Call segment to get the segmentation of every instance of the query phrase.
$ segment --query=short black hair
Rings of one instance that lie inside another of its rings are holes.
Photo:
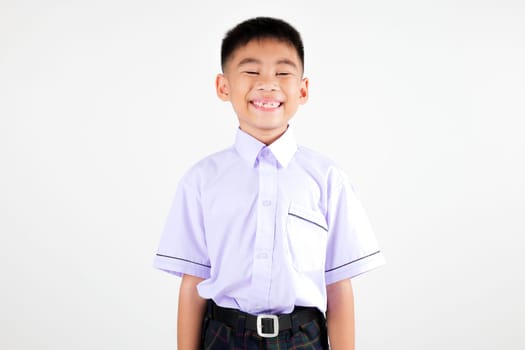
[[[293,46],[296,50],[304,70],[304,46],[299,32],[292,26],[288,23],[280,19],[268,17],[256,17],[242,22],[227,32],[222,42],[221,51],[221,65],[223,72],[227,62],[231,57],[235,50],[247,44],[252,40],[257,39],[274,39],[285,42]]]

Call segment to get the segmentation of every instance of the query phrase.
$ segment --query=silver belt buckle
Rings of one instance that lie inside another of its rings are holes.
[[[256,323],[257,330],[257,334],[261,337],[267,338],[271,338],[276,337],[279,333],[279,321],[278,316],[274,315],[270,315],[262,314],[257,316],[257,325]],[[271,333],[265,332],[263,329],[263,323],[262,323],[264,319],[268,319],[272,320],[273,324],[273,332]]]

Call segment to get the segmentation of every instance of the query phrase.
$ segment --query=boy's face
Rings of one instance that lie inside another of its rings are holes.
[[[270,144],[286,131],[289,120],[293,117],[299,106],[308,100],[308,79],[302,78],[303,67],[295,49],[291,44],[273,39],[262,39],[251,41],[236,50],[224,67],[224,74],[217,75],[216,84],[217,94],[222,100],[231,102],[239,120],[240,128],[244,131],[266,144]]]

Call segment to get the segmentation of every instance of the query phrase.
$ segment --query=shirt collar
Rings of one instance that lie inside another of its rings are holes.
[[[239,128],[237,131],[234,147],[244,160],[245,159],[252,167],[256,164],[257,158],[261,150],[266,147],[269,148],[272,153],[282,167],[287,167],[293,156],[297,150],[297,144],[293,133],[290,127],[278,139],[268,146],[256,139]]]

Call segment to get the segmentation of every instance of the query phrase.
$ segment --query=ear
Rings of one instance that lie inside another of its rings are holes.
[[[308,89],[309,85],[309,81],[308,78],[303,78],[301,82],[300,91],[300,102],[301,104],[305,104],[308,100],[309,94]]]
[[[229,89],[228,81],[226,77],[222,74],[218,74],[215,83],[217,96],[222,100],[224,101],[228,101],[230,100]]]

